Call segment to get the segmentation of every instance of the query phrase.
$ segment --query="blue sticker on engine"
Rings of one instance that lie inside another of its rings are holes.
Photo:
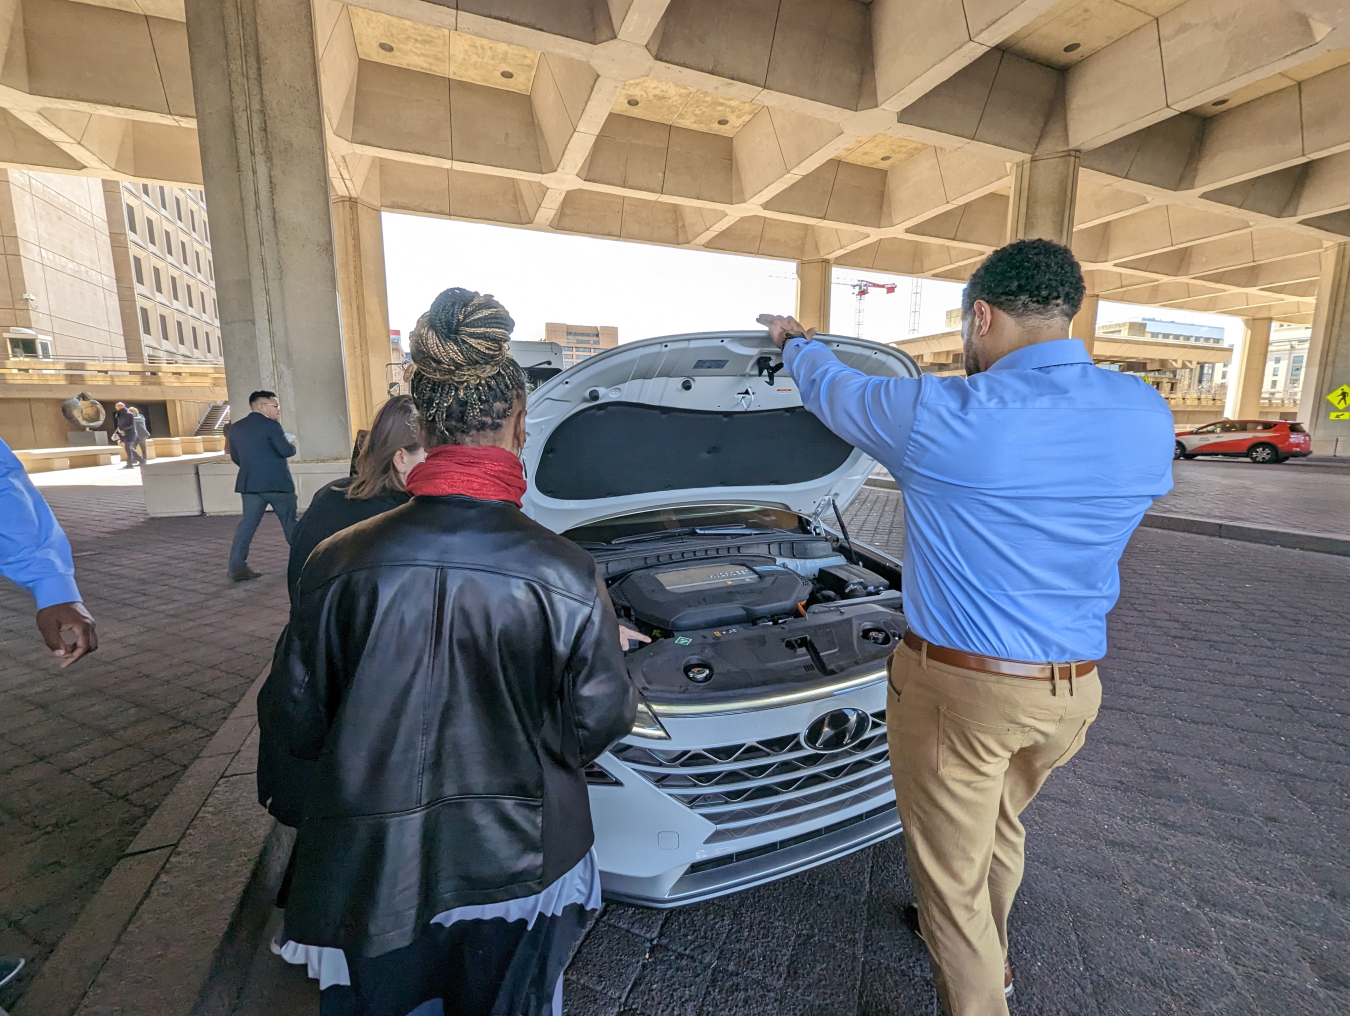
[[[692,643],[692,639],[688,637],[682,637],[684,636],[675,638],[676,644],[683,645],[688,645]]]

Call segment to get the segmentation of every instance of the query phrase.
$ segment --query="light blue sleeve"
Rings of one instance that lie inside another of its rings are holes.
[[[59,603],[79,601],[81,597],[74,576],[74,568],[69,543],[46,502],[30,480],[23,466],[4,442],[0,440],[0,574],[27,590],[35,597],[37,610]]]
[[[804,406],[824,423],[833,433],[877,460],[895,476],[899,477],[912,432],[921,394],[921,380],[913,378],[876,377],[846,366],[821,342],[799,338],[789,340],[784,350],[784,366],[797,383]]]

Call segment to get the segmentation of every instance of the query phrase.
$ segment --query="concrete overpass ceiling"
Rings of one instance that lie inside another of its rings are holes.
[[[960,280],[1005,236],[1011,164],[1043,152],[1082,150],[1073,241],[1094,291],[1109,299],[1308,320],[1321,248],[1350,235],[1350,2],[1334,0],[872,0],[313,0],[333,189],[382,208],[542,229],[785,258],[828,258],[851,267]],[[201,183],[182,0],[0,0],[0,164],[93,175]]]

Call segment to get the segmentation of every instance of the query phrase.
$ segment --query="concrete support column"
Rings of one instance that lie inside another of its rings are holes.
[[[1035,156],[1014,166],[1007,224],[1006,243],[1021,239],[1043,238],[1071,246],[1075,210],[1080,154],[1077,150]]]
[[[1230,369],[1230,391],[1226,403],[1227,416],[1236,419],[1255,419],[1258,415],[1268,353],[1272,320],[1268,318],[1245,319],[1244,336],[1237,360]]]
[[[310,0],[185,0],[187,33],[205,189],[210,208],[215,274],[228,387],[236,419],[247,413],[247,394],[258,387],[278,392],[284,427],[297,435],[297,462],[347,462],[351,443],[323,119]]]
[[[832,276],[833,262],[827,259],[798,261],[797,270],[796,319],[805,327],[828,332],[830,325]]]
[[[1331,414],[1347,412],[1326,399],[1328,395],[1350,382],[1350,244],[1340,244],[1322,251],[1320,278],[1307,357],[1304,368],[1299,418],[1312,435],[1313,454],[1350,456],[1350,419],[1333,419]]]
[[[1087,295],[1084,299],[1079,312],[1071,321],[1070,335],[1083,341],[1089,355],[1093,354],[1099,301],[1099,296]]]
[[[335,198],[332,203],[343,340],[347,372],[347,395],[352,436],[360,429],[368,429],[376,413],[388,396],[386,370],[391,354],[381,214],[378,208],[351,198]]]

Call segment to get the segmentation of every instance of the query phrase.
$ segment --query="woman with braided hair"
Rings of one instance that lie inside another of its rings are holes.
[[[328,538],[308,558],[294,596],[280,707],[289,752],[315,761],[297,836],[295,869],[286,907],[285,958],[308,964],[321,981],[321,1014],[500,1016],[561,1016],[561,971],[600,903],[584,768],[633,726],[637,700],[623,661],[616,618],[589,554],[522,515],[525,376],[508,352],[513,320],[493,297],[453,288],[441,293],[411,334],[412,392],[428,457],[407,476],[408,503]]]

